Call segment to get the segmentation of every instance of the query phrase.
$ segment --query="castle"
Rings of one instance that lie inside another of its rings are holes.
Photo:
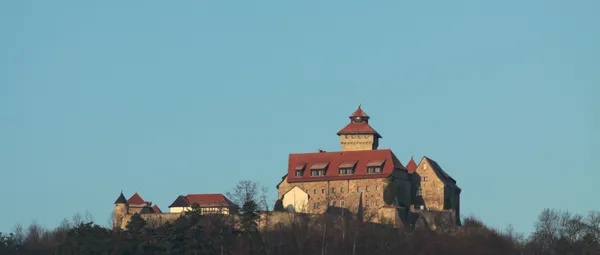
[[[328,152],[321,150],[311,153],[290,154],[286,173],[278,185],[278,204],[288,213],[317,214],[329,213],[346,215],[369,222],[409,226],[421,225],[432,228],[440,224],[440,217],[454,225],[460,225],[460,196],[461,190],[454,179],[433,160],[424,156],[418,164],[411,158],[405,167],[390,149],[378,149],[381,135],[369,125],[369,116],[359,107],[349,116],[351,122],[338,132],[342,151]],[[177,197],[169,207],[171,211],[164,213],[155,205],[148,201],[144,201],[137,192],[127,200],[122,193],[115,202],[113,227],[124,229],[131,217],[136,213],[153,225],[161,224],[179,218],[184,212],[189,211],[195,206],[204,214],[215,213],[233,215],[240,209],[222,194],[193,194]]]
[[[344,212],[372,222],[390,222],[394,224],[411,224],[422,215],[424,219],[430,219],[429,214],[436,212],[449,215],[456,224],[460,224],[460,189],[453,178],[449,175],[432,159],[425,157],[417,164],[412,157],[405,167],[390,149],[378,149],[381,135],[370,126],[369,121],[370,117],[359,106],[349,117],[351,122],[337,133],[341,144],[341,151],[331,152],[320,151],[312,153],[290,154],[287,172],[277,186],[280,202],[286,211],[307,213]]]

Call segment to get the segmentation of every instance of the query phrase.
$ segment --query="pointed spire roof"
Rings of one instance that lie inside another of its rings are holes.
[[[162,212],[158,206],[156,205],[155,204],[152,208],[155,214],[156,213],[162,213]]]
[[[122,192],[122,190],[118,198],[115,202],[114,204],[127,204],[127,201]]]
[[[145,205],[146,203],[138,193],[136,192],[135,194],[130,197],[127,201],[129,204],[136,205]]]
[[[361,108],[361,104],[359,104],[358,107],[358,109],[350,115],[350,118],[357,117],[369,118],[369,117]]]
[[[408,173],[412,173],[417,169],[417,165],[413,158],[412,154],[410,160],[407,164],[405,168],[407,169]]]
[[[373,134],[378,138],[382,138],[380,134],[371,127],[368,123],[370,118],[361,108],[360,104],[358,108],[350,117],[351,122],[337,133],[338,135],[347,134]]]

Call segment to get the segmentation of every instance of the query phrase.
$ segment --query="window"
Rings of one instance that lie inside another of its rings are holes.
[[[376,191],[379,191],[380,190],[380,186],[378,185],[376,185]]]
[[[311,176],[323,176],[325,175],[325,171],[324,169],[320,169],[318,170],[311,170]]]
[[[369,192],[369,187],[368,184],[365,188],[366,192]]]
[[[321,189],[322,194],[325,194],[325,189]]]
[[[367,203],[365,203],[367,207],[368,205],[369,207],[370,203],[369,200],[364,201]]]
[[[345,206],[345,202],[343,201],[341,201],[340,204],[341,207],[344,207]]]
[[[329,162],[319,162],[321,163],[316,163],[312,164],[310,168],[311,170],[311,176],[325,176],[325,173],[327,168],[329,164]]]
[[[368,167],[368,173],[381,173],[381,167]]]
[[[320,208],[320,202],[317,202],[313,203],[313,209],[317,209]]]
[[[427,182],[427,177],[425,176],[421,176],[421,181],[425,182],[426,180]]]
[[[419,186],[417,189],[417,191],[416,195],[418,196],[422,196],[422,187]]]
[[[315,189],[313,190],[314,194],[317,194],[317,192],[318,194],[317,189]]]
[[[332,189],[331,187],[331,193],[335,193],[336,191],[334,186]]]
[[[340,190],[341,193],[344,193],[344,187],[341,187]]]
[[[349,175],[354,174],[354,169],[352,168],[340,168],[339,170],[339,174],[342,175]]]
[[[380,200],[377,199],[376,201],[376,205],[379,206],[380,204]]]
[[[357,192],[360,192],[360,186],[357,186]]]
[[[296,170],[295,172],[295,176],[302,176],[303,174],[303,170]]]
[[[336,205],[336,201],[333,201],[332,204],[333,207],[337,206]]]

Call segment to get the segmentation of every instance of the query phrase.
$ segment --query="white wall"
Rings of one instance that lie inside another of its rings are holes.
[[[171,207],[170,209],[170,213],[180,213],[184,211],[184,210],[186,211],[190,211],[191,209],[191,207]]]
[[[296,212],[306,212],[308,203],[308,194],[301,189],[297,187],[294,187],[289,191],[285,194],[282,201],[284,209]]]

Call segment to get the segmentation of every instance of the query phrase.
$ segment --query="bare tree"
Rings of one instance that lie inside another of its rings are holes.
[[[247,180],[237,181],[235,188],[231,192],[227,192],[226,195],[233,202],[240,207],[247,201],[255,201],[259,207],[259,210],[264,211],[268,211],[270,206],[267,200],[268,187],[262,186],[259,182]]]

